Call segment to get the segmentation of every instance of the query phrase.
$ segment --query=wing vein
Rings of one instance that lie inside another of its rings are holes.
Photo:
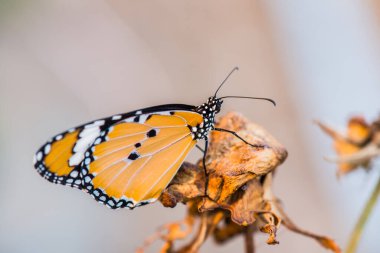
[[[179,141],[180,141],[186,137],[190,135],[190,133],[185,134],[184,136],[182,136],[175,141],[171,143],[166,146],[164,146],[160,149],[155,152],[146,154],[140,157],[142,157],[152,156],[164,150],[172,145],[173,145]]]
[[[103,158],[107,157],[107,156],[119,151],[120,151],[129,147],[133,146],[135,144],[133,143],[129,145],[128,145],[113,151],[112,152],[107,154],[107,155],[102,156],[98,159],[97,159],[93,161],[98,161],[102,159]],[[114,165],[120,162],[121,161],[125,160],[126,159],[125,157],[119,160],[117,160],[109,165],[103,168],[103,170],[102,170],[95,175],[98,175],[105,171]],[[145,137],[144,141],[146,139]]]
[[[128,180],[124,188],[123,187],[122,196],[124,196],[125,192],[130,184],[131,180],[135,177],[137,172],[141,170],[140,169],[144,167],[152,158],[153,157],[148,157],[146,161],[138,168]]]
[[[143,156],[145,157],[149,157],[147,156],[151,157],[148,159],[151,160],[149,159],[153,157],[153,155],[154,155],[173,145],[182,140],[188,136],[191,134],[186,134],[188,135],[184,136],[168,145],[156,152],[150,155]],[[136,176],[143,166],[141,167],[137,170],[135,172],[130,178],[129,182],[128,183],[129,186],[131,180]],[[144,165],[145,167],[145,162]],[[161,176],[160,178],[162,178]],[[132,193],[131,195],[133,195]],[[126,188],[127,190],[127,187]]]
[[[106,191],[106,190],[117,178],[131,163],[132,162],[127,162],[129,163],[126,163],[124,167],[114,176],[108,184],[104,187],[104,191]]]
[[[51,162],[49,167],[50,167],[65,153],[71,148],[72,148],[72,150],[75,145],[75,142],[73,146],[68,146],[62,150],[59,154],[60,155],[56,155],[54,159]],[[46,167],[47,167],[45,162],[44,160],[45,166]],[[68,159],[67,164],[69,161]],[[51,146],[53,144],[52,142]],[[44,148],[46,146],[45,144]]]
[[[167,168],[163,174],[162,172],[162,174],[158,179],[157,181],[156,179],[156,183],[152,184],[152,185],[145,193],[144,197],[145,197],[147,192],[148,194],[150,190],[160,182],[160,181],[170,170],[179,160],[185,153],[188,149],[192,142],[192,140],[186,147],[183,151],[177,158],[177,159],[174,160],[170,167]]]
[[[184,134],[186,135],[182,136],[174,142],[170,144],[167,146],[165,146],[162,148],[153,153],[146,154],[142,156],[140,156],[141,158],[151,156],[158,153],[159,152],[167,148],[171,145],[191,134]],[[135,144],[132,144],[125,146],[121,148],[114,150],[106,155],[102,156],[98,159],[94,160],[97,161],[103,158],[116,152],[120,151],[129,147],[133,146]],[[118,160],[108,166],[102,170],[99,174],[104,171],[104,170],[109,168],[109,167],[114,165],[119,162],[125,159],[126,158],[119,160]],[[140,142],[145,143],[143,142],[147,140],[147,138],[145,138],[140,141]]]

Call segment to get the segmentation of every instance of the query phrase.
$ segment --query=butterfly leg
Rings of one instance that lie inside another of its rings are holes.
[[[207,197],[208,180],[209,178],[208,179],[208,174],[206,166],[206,158],[208,147],[208,143],[209,141],[207,136],[205,139],[205,145],[203,158],[202,162],[203,160],[203,165],[205,176],[205,196]]]
[[[213,130],[222,132],[226,132],[232,134],[239,139],[245,143],[253,147],[258,148],[268,148],[268,146],[264,145],[258,145],[252,144],[248,142],[240,136],[235,132],[227,129],[219,128],[214,128]]]
[[[205,153],[205,150],[201,147],[198,145],[196,145],[196,149],[197,147],[199,151],[200,150],[202,153]]]

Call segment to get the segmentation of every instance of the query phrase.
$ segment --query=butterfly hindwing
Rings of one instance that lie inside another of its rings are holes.
[[[202,123],[203,116],[193,111],[193,106],[181,105],[163,105],[144,109],[124,114],[116,115],[85,124],[62,133],[54,137],[38,150],[35,156],[35,167],[42,176],[52,182],[72,186],[87,191],[98,201],[103,203],[112,208],[127,207],[131,208],[155,201],[172,179],[188,153],[196,143],[190,129]]]

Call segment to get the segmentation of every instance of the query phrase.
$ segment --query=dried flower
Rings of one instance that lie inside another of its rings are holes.
[[[271,191],[272,180],[275,170],[287,157],[287,150],[262,127],[250,122],[238,113],[229,113],[217,122],[217,127],[228,129],[234,131],[248,142],[266,148],[256,148],[246,144],[231,134],[214,131],[211,136],[209,149],[207,153],[206,162],[207,178],[205,175],[202,160],[195,165],[185,162],[178,173],[169,186],[163,193],[160,200],[165,207],[175,207],[178,202],[185,203],[188,207],[188,213],[184,221],[170,224],[161,229],[140,248],[138,252],[142,252],[152,242],[152,238],[156,239],[161,238],[165,243],[160,252],[197,252],[205,240],[211,235],[217,243],[222,243],[238,235],[244,235],[246,243],[246,252],[254,252],[253,234],[260,231],[268,235],[267,244],[278,244],[276,233],[281,223],[293,231],[314,238],[325,247],[335,252],[340,252],[339,247],[329,238],[312,234],[299,229],[285,214],[278,200]],[[176,250],[174,246],[174,242],[189,236],[197,219],[200,223],[198,230],[190,243]]]
[[[355,170],[358,168],[362,168],[366,169],[370,168],[371,162],[372,159],[380,154],[380,119],[379,119],[371,124],[368,124],[363,117],[356,116],[351,118],[348,122],[347,126],[347,130],[345,134],[342,134],[330,127],[320,122],[316,122],[323,131],[333,138],[334,142],[334,147],[339,157],[327,158],[327,160],[338,163],[338,176],[343,175]]]

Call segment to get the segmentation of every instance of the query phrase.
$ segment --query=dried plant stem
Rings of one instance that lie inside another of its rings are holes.
[[[245,239],[246,253],[253,253],[255,252],[254,241],[253,232],[254,234],[254,229],[253,225],[248,225],[245,230],[244,236],[245,234]]]
[[[179,253],[197,253],[202,245],[205,241],[209,235],[213,233],[217,225],[224,217],[223,212],[220,212],[212,214],[208,214],[207,212],[202,212],[200,218],[200,225],[195,237],[189,244],[183,247],[177,251],[174,252]]]
[[[377,184],[370,197],[361,215],[358,220],[354,229],[352,233],[348,244],[346,249],[346,253],[355,253],[357,249],[362,234],[365,226],[370,215],[371,214],[374,207],[380,194],[380,176],[377,183]]]
[[[178,253],[182,253],[186,252],[191,253],[196,253],[204,242],[207,236],[208,226],[208,216],[206,212],[201,214],[200,226],[198,232],[195,237],[190,244],[179,250]]]

